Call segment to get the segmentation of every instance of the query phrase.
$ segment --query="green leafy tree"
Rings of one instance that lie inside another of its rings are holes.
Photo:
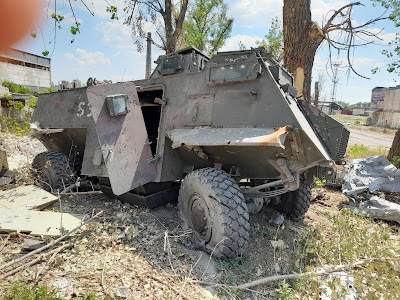
[[[132,34],[135,40],[135,43],[139,52],[143,51],[143,43],[147,37],[147,33],[145,28],[146,22],[152,23],[156,28],[156,34],[161,41],[161,45],[152,40],[153,44],[166,51],[167,54],[176,51],[177,45],[182,32],[182,27],[184,22],[189,0],[183,0],[179,1],[179,5],[174,5],[174,1],[170,0],[161,1],[157,0],[147,0],[143,1],[135,0],[127,0],[124,10],[128,15],[124,23],[132,27]]]
[[[389,49],[382,50],[382,54],[386,56],[389,60],[387,67],[387,71],[390,73],[396,72],[394,73],[400,74],[400,34],[398,31],[394,40],[389,43]],[[381,5],[390,11],[390,18],[394,23],[396,27],[400,27],[400,0],[373,0],[374,4],[379,4]],[[379,69],[377,67],[371,71],[374,73]]]
[[[264,47],[267,51],[272,50],[272,54],[275,59],[279,61],[282,61],[284,56],[283,45],[283,33],[282,24],[279,20],[278,17],[276,17],[272,19],[271,26],[264,40],[255,42],[257,43],[255,44],[260,47]]]
[[[232,30],[233,18],[229,18],[227,15],[227,10],[228,6],[221,0],[195,0],[190,3],[186,20],[183,25],[183,38],[187,45],[192,45],[199,49],[211,55],[213,54],[224,45],[226,39],[229,38]]]

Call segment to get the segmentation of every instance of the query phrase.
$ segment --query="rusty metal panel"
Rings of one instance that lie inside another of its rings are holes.
[[[95,86],[91,86],[87,90],[88,103],[90,107],[91,115],[94,121],[96,130],[107,171],[114,195],[120,195],[148,182],[153,181],[155,177],[155,166],[149,160],[153,158],[147,138],[147,133],[135,85],[132,83],[119,83],[121,84]],[[119,94],[126,95],[126,104],[128,111],[125,115],[117,115],[111,116],[106,101],[106,97]]]
[[[177,148],[183,145],[190,146],[263,146],[280,147],[285,149],[284,143],[287,135],[293,129],[290,125],[276,129],[272,128],[216,128],[178,129],[174,129],[168,132],[168,135],[173,142],[172,147]]]

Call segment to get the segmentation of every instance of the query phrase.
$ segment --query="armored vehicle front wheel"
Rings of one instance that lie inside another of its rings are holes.
[[[212,168],[206,168],[194,171],[188,174],[183,181],[179,193],[179,205],[181,216],[186,225],[194,230],[194,235],[198,243],[204,245],[207,251],[217,258],[232,258],[242,255],[247,250],[249,235],[249,216],[244,198],[239,187],[233,179],[224,171]]]
[[[305,214],[308,210],[311,203],[311,189],[309,185],[300,184],[300,186],[297,190],[290,192],[284,193],[286,194],[281,195],[281,199],[280,203],[274,206],[275,209],[285,214],[294,220],[300,220]]]
[[[44,189],[48,191],[52,191],[61,190],[70,185],[74,182],[74,169],[68,158],[65,154],[58,152],[44,152],[37,155],[34,159],[32,163],[32,167],[36,176],[39,185]]]

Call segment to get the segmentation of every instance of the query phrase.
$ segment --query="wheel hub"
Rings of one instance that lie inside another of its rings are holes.
[[[192,226],[195,231],[197,236],[206,242],[210,240],[211,236],[211,225],[212,225],[208,207],[206,203],[202,197],[198,194],[194,194],[191,198],[191,220]]]

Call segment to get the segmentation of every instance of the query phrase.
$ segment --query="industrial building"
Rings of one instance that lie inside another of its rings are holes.
[[[400,85],[393,87],[377,87],[372,89],[371,100],[371,109],[376,111],[371,114],[369,120],[366,122],[370,125],[374,125],[395,128],[400,128]]]
[[[39,91],[51,87],[51,59],[15,49],[9,49],[0,53],[0,81],[6,80],[26,87],[33,91]]]

